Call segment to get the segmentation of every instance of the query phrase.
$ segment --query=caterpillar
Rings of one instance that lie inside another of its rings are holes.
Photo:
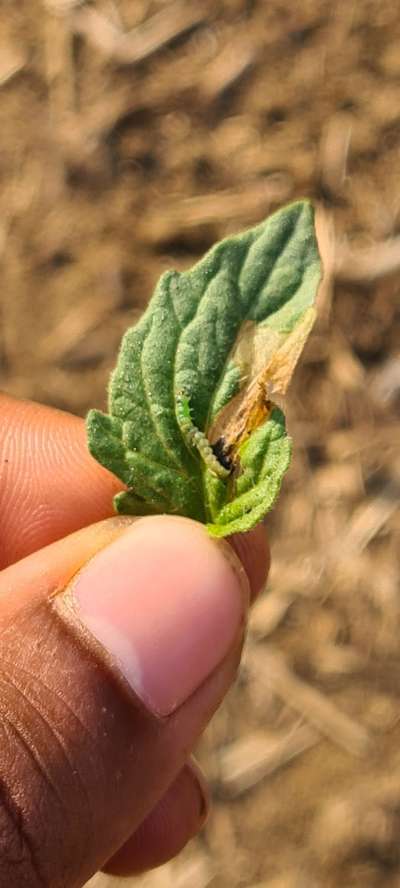
[[[195,426],[192,420],[188,398],[182,392],[178,392],[176,398],[176,415],[179,426],[187,444],[197,449],[203,462],[211,472],[221,479],[226,479],[230,473],[230,468],[221,464],[217,458],[208,439],[204,433]]]

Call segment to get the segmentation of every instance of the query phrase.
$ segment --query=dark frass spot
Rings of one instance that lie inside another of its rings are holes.
[[[229,456],[229,455],[225,449],[225,443],[224,438],[219,438],[215,443],[211,445],[214,454],[219,462],[226,470],[231,471],[233,466],[232,461]]]

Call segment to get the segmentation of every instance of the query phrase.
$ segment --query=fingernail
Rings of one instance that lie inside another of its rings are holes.
[[[204,681],[242,638],[249,597],[247,578],[243,569],[228,544],[212,541],[202,526],[186,519],[156,516],[139,520],[116,540],[94,557],[77,576],[62,598],[62,606],[67,606],[94,638],[100,643],[132,689],[150,711],[159,716],[166,716],[180,706]]]

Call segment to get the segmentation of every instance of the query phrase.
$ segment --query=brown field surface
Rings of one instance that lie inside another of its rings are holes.
[[[394,0],[196,0],[42,0],[3,1],[0,20],[0,167],[1,185],[0,246],[2,262],[0,353],[1,387],[8,392],[83,414],[89,406],[104,406],[106,382],[122,333],[143,308],[160,273],[168,267],[188,268],[217,238],[256,222],[287,201],[303,195],[314,198],[320,207],[322,245],[327,269],[318,322],[289,394],[288,418],[296,452],[279,504],[268,522],[274,562],[267,592],[254,609],[246,653],[238,682],[201,743],[197,754],[212,784],[215,806],[203,834],[173,863],[138,881],[143,888],[394,888],[400,886],[400,662],[399,517],[400,465],[400,14]],[[98,876],[91,884],[104,887],[119,883]]]

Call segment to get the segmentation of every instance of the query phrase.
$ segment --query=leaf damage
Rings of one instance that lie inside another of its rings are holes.
[[[219,243],[192,269],[183,273],[168,272],[162,276],[142,320],[125,334],[109,391],[109,415],[90,410],[87,421],[89,450],[97,459],[121,478],[128,490],[118,494],[114,504],[118,511],[136,514],[160,512],[185,515],[205,523],[217,537],[250,529],[272,508],[290,459],[291,443],[286,432],[284,415],[274,401],[283,398],[315,318],[315,299],[322,271],[315,232],[313,206],[303,200],[282,209],[256,227]]]

